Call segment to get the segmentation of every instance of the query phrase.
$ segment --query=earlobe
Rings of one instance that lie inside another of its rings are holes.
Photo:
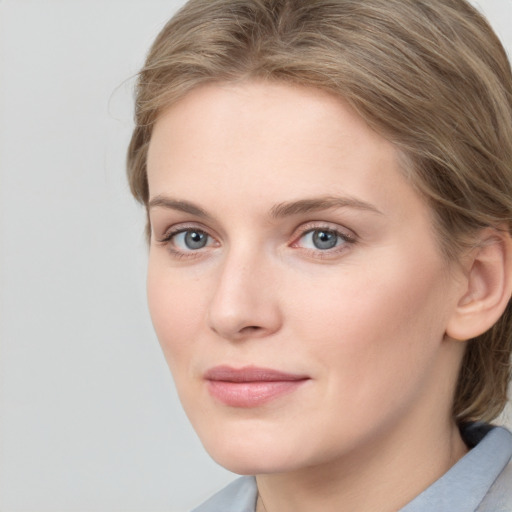
[[[504,311],[510,299],[512,292],[512,240],[508,231],[502,231],[491,228],[482,231],[479,238],[479,246],[472,251],[467,267],[467,273],[465,277],[465,288],[458,302],[455,310],[447,326],[446,333],[450,338],[458,340],[467,340],[483,334],[496,323]]]

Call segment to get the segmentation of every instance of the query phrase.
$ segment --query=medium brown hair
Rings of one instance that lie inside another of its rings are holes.
[[[147,207],[148,197],[146,157],[154,123],[164,109],[200,84],[253,79],[287,82],[326,90],[344,99],[377,131],[393,143],[403,157],[404,172],[430,204],[442,251],[449,260],[454,260],[477,232],[488,226],[512,229],[512,76],[506,53],[487,21],[464,0],[191,0],[168,22],[155,41],[139,76],[136,92],[135,127],[128,152],[128,175],[133,196]],[[454,415],[458,421],[490,420],[501,412],[507,400],[512,344],[512,316],[510,302],[503,316],[488,332],[468,342],[454,398]]]

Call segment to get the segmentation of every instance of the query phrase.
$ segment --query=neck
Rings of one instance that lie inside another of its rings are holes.
[[[388,512],[399,510],[438,479],[466,453],[467,449],[454,422],[448,422],[443,426],[429,425],[429,431],[416,431],[411,434],[410,430],[394,429],[386,439],[367,443],[363,449],[328,463],[291,472],[257,476],[257,480],[260,496],[256,512],[361,512],[369,510]]]

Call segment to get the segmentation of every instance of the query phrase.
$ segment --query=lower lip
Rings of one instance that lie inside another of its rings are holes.
[[[218,400],[228,406],[245,408],[256,407],[267,403],[277,398],[290,393],[298,389],[307,379],[287,381],[268,381],[246,382],[212,381],[208,381],[208,389],[211,395]]]

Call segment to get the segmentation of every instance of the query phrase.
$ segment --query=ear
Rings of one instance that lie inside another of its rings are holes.
[[[463,291],[455,310],[447,325],[446,333],[450,338],[458,340],[467,340],[484,333],[494,325],[503,313],[510,299],[512,292],[512,239],[507,229],[502,231],[492,228],[483,229],[478,238],[478,247],[471,251],[468,261],[464,265],[466,271]]]

